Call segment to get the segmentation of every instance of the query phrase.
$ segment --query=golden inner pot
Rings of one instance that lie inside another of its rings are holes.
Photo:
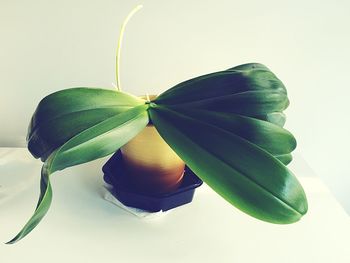
[[[149,193],[163,193],[173,191],[180,185],[184,172],[185,164],[163,139],[153,125],[149,124],[135,137],[121,148],[125,170],[128,178],[128,182],[131,186],[139,191]],[[151,100],[156,96],[150,96]]]

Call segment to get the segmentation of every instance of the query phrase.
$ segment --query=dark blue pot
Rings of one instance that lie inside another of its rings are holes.
[[[203,181],[199,178],[186,166],[184,176],[181,184],[178,189],[168,193],[158,194],[143,193],[132,188],[127,182],[121,152],[117,151],[105,164],[102,169],[104,173],[104,181],[113,186],[111,193],[121,202],[125,205],[149,211],[151,212],[164,211],[189,203],[193,200],[194,193],[196,188],[202,185]]]

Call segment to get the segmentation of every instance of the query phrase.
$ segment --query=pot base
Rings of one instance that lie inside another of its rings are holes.
[[[121,202],[125,205],[149,211],[151,212],[166,211],[171,209],[191,202],[193,199],[195,188],[200,187],[203,183],[186,165],[183,179],[179,187],[175,190],[171,192],[159,194],[155,194],[143,193],[135,189],[127,183],[127,179],[125,173],[124,164],[123,164],[121,151],[117,151],[105,164],[102,169],[104,173],[104,181],[113,186],[111,193]]]

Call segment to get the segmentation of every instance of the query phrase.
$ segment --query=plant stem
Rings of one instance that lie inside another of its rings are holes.
[[[119,36],[117,49],[116,54],[116,72],[117,90],[120,91],[121,91],[120,77],[120,57],[122,42],[125,29],[126,26],[131,17],[139,10],[144,6],[141,5],[137,5],[128,15],[124,20],[122,25],[121,28]]]

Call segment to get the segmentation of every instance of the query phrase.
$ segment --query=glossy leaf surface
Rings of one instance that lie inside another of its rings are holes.
[[[188,80],[179,84],[159,95],[154,101],[158,104],[164,104],[169,105],[189,103],[204,101],[216,100],[216,98],[229,96],[240,93],[249,92],[262,91],[280,93],[286,93],[286,90],[282,82],[268,69],[259,63],[260,67],[252,67],[246,66],[238,70],[232,69],[204,75],[199,77]]]
[[[292,154],[285,154],[281,155],[276,155],[275,157],[279,160],[285,165],[288,165],[293,159]]]
[[[182,107],[168,107],[181,114],[217,127],[223,129],[243,138],[264,149],[273,155],[281,155],[291,153],[296,147],[296,141],[293,135],[289,131],[269,122],[235,114],[225,113],[219,113],[210,111],[186,108]]]
[[[37,207],[33,215],[28,222],[18,234],[9,243],[14,243],[21,239],[33,230],[45,215],[50,207],[52,196],[52,190],[50,182],[50,175],[56,171],[79,164],[87,162],[109,155],[117,150],[140,132],[149,122],[147,110],[148,105],[141,105],[128,110],[107,119],[79,133],[53,152],[46,161],[42,168],[41,179],[40,195]]]
[[[228,69],[228,70],[235,71],[243,71],[258,70],[258,69],[270,71],[271,72],[269,68],[266,66],[260,63],[245,63],[247,64],[242,64]]]
[[[250,91],[224,96],[187,103],[179,104],[158,104],[160,105],[164,105],[184,107],[189,108],[206,110],[220,112],[232,113],[249,116],[264,115],[269,113],[282,111],[288,107],[289,101],[286,93],[266,91],[264,90],[262,91]],[[158,103],[155,101],[156,105]]]
[[[32,118],[29,126],[27,138],[29,151],[37,158],[41,157],[43,161],[57,148],[80,132],[100,122],[138,105],[144,104],[144,101],[134,96],[113,90],[94,88],[73,88],[56,92],[47,96],[40,102]]]
[[[292,223],[299,220],[307,211],[307,203],[305,194],[300,184],[294,175],[279,161],[269,153],[244,139],[224,129],[209,124],[202,120],[198,120],[163,106],[152,104],[149,111],[152,121],[163,138],[197,175],[203,179],[208,185],[229,202],[246,213],[264,221],[281,224]]]
[[[267,121],[276,125],[283,127],[286,121],[286,115],[282,112],[272,112],[270,113],[258,115],[260,114],[256,115],[251,116],[251,117],[262,120]]]

